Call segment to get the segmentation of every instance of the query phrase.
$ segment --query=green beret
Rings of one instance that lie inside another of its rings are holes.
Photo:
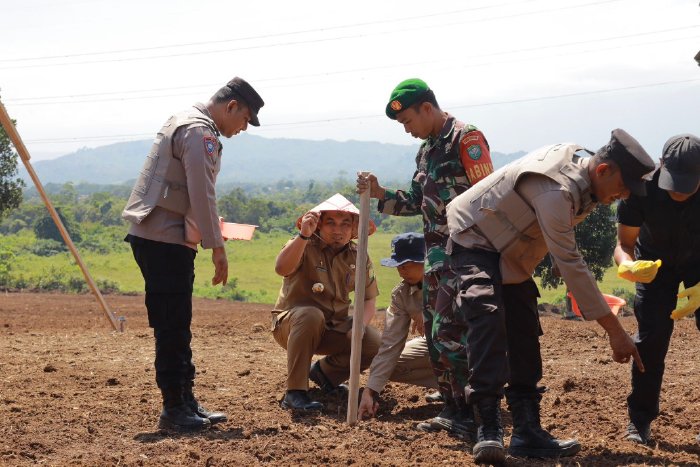
[[[423,81],[416,78],[412,78],[401,82],[396,86],[392,92],[388,103],[385,110],[386,114],[390,119],[395,120],[397,113],[409,107],[418,101],[429,89],[428,85]]]

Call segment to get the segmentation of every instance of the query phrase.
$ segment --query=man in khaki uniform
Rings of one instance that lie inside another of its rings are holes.
[[[447,208],[447,220],[450,233],[449,249],[452,261],[452,277],[438,295],[437,312],[451,322],[449,330],[438,329],[438,333],[454,334],[456,330],[467,337],[462,356],[469,366],[469,378],[465,393],[479,415],[478,441],[472,449],[476,463],[498,464],[504,462],[503,431],[500,418],[500,400],[504,392],[513,415],[513,433],[508,453],[515,456],[548,458],[573,455],[581,448],[577,440],[557,440],[540,426],[540,394],[536,385],[543,375],[539,341],[541,330],[537,308],[538,289],[530,276],[548,251],[579,304],[584,318],[597,321],[607,331],[615,362],[626,362],[632,359],[643,372],[643,366],[633,341],[610,310],[576,246],[574,229],[599,203],[608,204],[618,199],[625,199],[632,193],[645,195],[643,177],[654,168],[654,163],[638,142],[624,131],[613,130],[610,141],[592,157],[582,157],[583,147],[573,144],[559,144],[539,149],[495,172],[455,199]]]
[[[236,77],[219,90],[206,104],[197,103],[191,108],[170,117],[159,132],[133,189],[122,216],[131,223],[126,239],[131,245],[134,257],[144,277],[149,325],[154,329],[156,382],[163,395],[163,408],[159,422],[159,427],[180,430],[200,429],[226,420],[226,416],[218,412],[208,412],[198,403],[193,394],[195,367],[192,361],[191,341],[192,295],[194,276],[194,261],[200,242],[204,249],[211,249],[215,271],[212,284],[227,284],[228,264],[216,206],[215,180],[220,168],[222,146],[218,136],[231,137],[247,129],[248,124],[259,126],[257,114],[264,102],[253,88],[243,79]]]
[[[428,344],[423,334],[422,303],[422,284],[424,272],[425,242],[423,234],[412,232],[395,236],[392,241],[392,257],[382,259],[381,264],[388,267],[396,267],[402,280],[393,290],[390,305],[386,312],[386,322],[381,339],[381,346],[370,367],[369,378],[364,390],[358,411],[360,418],[364,416],[374,416],[379,406],[378,399],[388,380],[431,388],[437,388],[437,378],[433,371],[429,356]],[[422,335],[406,342],[413,321]]]
[[[297,410],[322,410],[323,404],[310,399],[308,393],[308,378],[312,379],[325,393],[341,390],[340,384],[349,377],[352,319],[348,314],[350,303],[349,293],[355,289],[355,269],[357,249],[351,239],[357,235],[359,212],[355,206],[340,194],[336,194],[303,215],[297,222],[300,233],[285,245],[276,259],[275,271],[285,278],[273,311],[273,337],[287,352],[288,372],[286,393],[281,403],[282,407]],[[367,369],[381,344],[378,330],[368,324],[376,312],[375,303],[378,291],[371,261],[368,257],[364,310],[364,334],[362,345],[361,369]],[[327,355],[310,368],[313,354]],[[370,233],[374,231],[374,224],[370,222]]]

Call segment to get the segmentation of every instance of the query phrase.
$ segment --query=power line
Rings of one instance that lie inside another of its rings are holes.
[[[45,102],[49,99],[78,99],[87,97],[126,94],[134,94],[146,92],[154,92],[211,87],[220,85],[220,83],[162,88],[155,88],[144,90],[120,91],[57,96],[47,96],[7,99],[6,102],[12,103],[16,106],[49,105],[59,105],[147,99],[182,96],[182,94],[163,94],[139,96],[125,96],[99,99],[59,101],[55,102]],[[587,44],[663,33],[671,31],[700,28],[700,26],[688,26],[688,27],[668,29],[627,35],[602,38],[558,44],[496,52],[492,52],[464,57],[462,59],[470,59],[500,55],[508,55]],[[256,79],[256,82],[279,81],[286,81],[294,79],[319,77],[378,70],[439,63],[444,62],[452,62],[452,60],[437,60],[403,64],[385,65],[380,66],[320,73],[273,78]],[[696,36],[676,38],[616,46],[592,50],[597,51],[609,50],[683,40],[697,37]],[[505,62],[501,60],[477,64],[470,63],[471,67],[491,65]],[[532,57],[513,60],[508,60],[509,63],[516,61],[532,61]],[[565,55],[570,55],[582,53],[590,53],[591,49],[586,51],[570,52]],[[38,102],[24,102],[26,101],[40,101]],[[548,56],[539,58],[552,58]]]
[[[293,46],[307,44],[327,42],[348,39],[352,39],[414,31],[438,28],[444,28],[450,26],[461,25],[475,21],[482,22],[536,15],[542,13],[550,14],[555,11],[560,11],[616,2],[624,0],[601,0],[583,4],[532,11],[508,15],[449,23],[442,23],[435,25],[426,25],[405,29],[348,35],[325,38],[311,39],[288,42],[283,42],[226,49],[198,51],[136,57],[93,60],[47,64],[38,64],[0,67],[0,70],[35,68],[44,68],[48,67],[81,65],[99,63],[108,63],[146,60],[196,55],[207,55],[240,51]]]
[[[680,80],[651,83],[613,88],[600,90],[595,90],[519,99],[507,100],[473,104],[450,105],[451,109],[459,109],[477,107],[486,107],[500,105],[542,101],[564,98],[608,93],[688,83],[700,81],[700,78],[693,78]],[[347,116],[321,119],[265,124],[266,128],[272,127],[277,128],[329,123],[347,121],[382,118],[384,114],[367,114],[365,115]],[[35,144],[43,144],[67,142],[86,141],[112,140],[118,138],[130,138],[150,136],[153,133],[140,133],[138,134],[104,135],[100,136],[74,137],[26,140],[26,143]]]
[[[457,14],[467,12],[497,8],[502,6],[506,6],[536,2],[540,0],[524,0],[517,2],[509,2],[472,8],[462,9],[416,16],[389,19],[342,25],[324,28],[318,28],[278,33],[250,36],[230,39],[173,44],[158,46],[113,50],[109,51],[56,55],[25,58],[9,59],[0,59],[0,62],[14,62],[92,56],[133,52],[139,52],[193,46],[199,46],[234,42],[250,40],[263,39],[329,31],[390,23],[394,23],[419,19]]]

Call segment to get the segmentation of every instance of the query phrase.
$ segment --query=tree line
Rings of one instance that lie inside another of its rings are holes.
[[[359,198],[354,187],[342,174],[334,180],[299,182],[281,180],[273,185],[235,187],[218,195],[218,212],[226,221],[257,225],[260,232],[282,231],[294,233],[296,219],[312,207],[336,193],[340,193],[359,206]],[[24,182],[17,177],[18,156],[13,150],[5,131],[0,128],[0,233],[4,236],[27,236],[29,244],[20,253],[0,242],[0,287],[11,268],[12,258],[15,254],[28,253],[40,256],[50,256],[67,250],[62,238],[41,200],[33,189],[22,190]],[[130,189],[124,185],[101,187],[96,192],[85,186],[66,183],[58,187],[51,187],[51,199],[72,239],[79,249],[105,254],[125,247],[122,240],[128,228],[127,223],[120,217]],[[606,269],[611,266],[616,232],[613,210],[609,207],[601,205],[576,228],[576,237],[580,250],[596,279],[601,280]],[[399,217],[382,215],[376,211],[376,200],[373,200],[370,215],[380,231],[395,233],[422,230],[421,216]],[[557,287],[561,281],[547,256],[537,269],[535,275],[540,277],[544,287]]]

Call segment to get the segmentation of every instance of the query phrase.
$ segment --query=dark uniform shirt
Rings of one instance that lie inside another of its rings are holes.
[[[652,180],[646,183],[647,197],[641,197],[634,195],[620,203],[617,215],[618,223],[633,227],[641,227],[635,246],[635,259],[657,260],[661,258],[664,268],[673,268],[681,271],[690,267],[696,267],[700,261],[700,193],[696,193],[684,202],[677,202],[671,199],[667,191],[658,187],[659,169],[654,172]]]
[[[426,247],[426,272],[438,271],[448,267],[445,249],[449,235],[446,218],[446,206],[455,197],[492,172],[493,168],[488,143],[483,134],[474,125],[466,125],[449,115],[438,137],[430,137],[423,142],[416,157],[416,168],[409,191],[387,189],[384,201],[380,201],[378,207],[379,211],[386,214],[405,216],[422,214],[423,218]]]

